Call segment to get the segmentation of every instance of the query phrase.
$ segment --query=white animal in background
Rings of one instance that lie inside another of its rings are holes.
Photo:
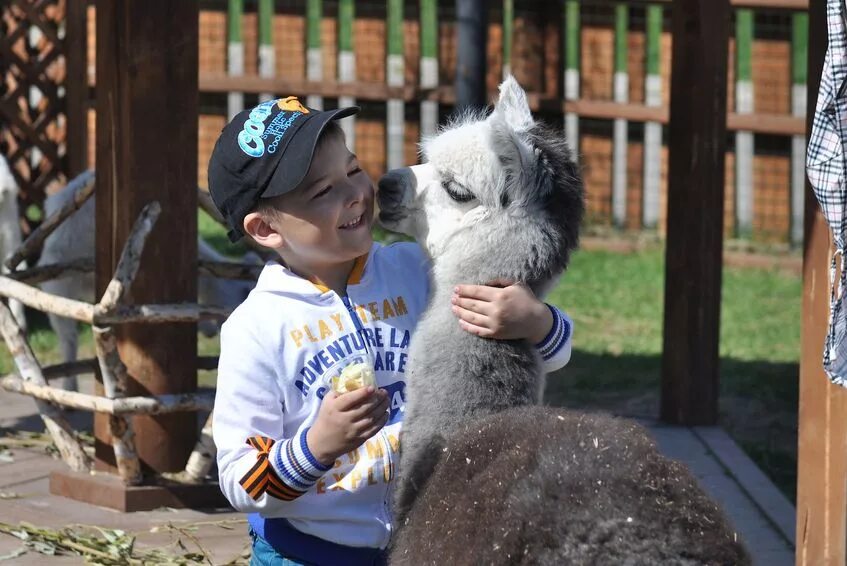
[[[0,262],[4,263],[7,258],[21,245],[22,239],[20,227],[20,217],[18,203],[19,188],[4,156],[0,156]],[[24,307],[19,301],[11,300],[9,305],[16,320],[22,329],[26,330],[26,323]],[[3,264],[2,273],[6,274],[10,271]]]
[[[93,259],[95,248],[95,200],[93,196],[76,212],[68,218],[46,239],[38,265],[47,265],[85,259]],[[243,301],[254,285],[256,281],[240,280],[230,280],[202,275],[198,277],[198,302],[202,304],[233,308]],[[69,298],[91,302],[95,300],[94,274],[75,272],[40,284],[45,292]],[[73,361],[77,358],[78,338],[77,321],[51,314],[49,318],[51,326],[57,335],[60,350],[64,361]],[[66,189],[46,198],[44,206],[46,216],[52,214],[73,197],[73,192]],[[211,261],[228,261],[203,239],[198,237],[198,255],[200,259]],[[198,323],[198,329],[209,337],[215,335],[219,329],[219,323],[207,320]],[[76,385],[73,378],[63,378],[55,382],[57,386],[73,390]],[[261,265],[261,259],[250,251],[241,261],[251,265]]]

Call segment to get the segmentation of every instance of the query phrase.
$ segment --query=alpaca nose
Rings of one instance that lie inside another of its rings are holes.
[[[415,177],[409,167],[391,170],[381,177],[378,183],[378,203],[381,210],[386,211],[393,211],[402,206],[408,195],[413,194],[415,183]]]

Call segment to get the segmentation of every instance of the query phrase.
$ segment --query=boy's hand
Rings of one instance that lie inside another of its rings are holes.
[[[490,284],[507,286],[460,285],[455,288],[451,301],[453,313],[458,317],[460,326],[465,330],[481,337],[500,339],[526,339],[534,343],[541,342],[546,336],[553,324],[553,316],[545,304],[537,299],[532,291],[525,284],[505,281],[495,281]]]
[[[325,466],[332,465],[338,457],[357,448],[374,435],[384,426],[388,418],[388,395],[386,391],[370,386],[340,395],[331,391],[327,392],[321,404],[317,418],[307,433],[306,439],[309,449],[318,461]]]

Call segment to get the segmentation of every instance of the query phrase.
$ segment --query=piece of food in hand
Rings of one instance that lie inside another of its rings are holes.
[[[336,393],[341,394],[353,391],[369,385],[376,387],[375,375],[372,366],[367,363],[354,363],[344,369],[340,375],[332,378],[332,388]]]

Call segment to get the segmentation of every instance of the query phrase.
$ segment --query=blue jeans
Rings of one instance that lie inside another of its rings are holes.
[[[252,541],[252,553],[250,561],[250,566],[304,566],[302,563],[291,560],[280,555],[266,540],[259,536],[250,528],[250,534]]]

